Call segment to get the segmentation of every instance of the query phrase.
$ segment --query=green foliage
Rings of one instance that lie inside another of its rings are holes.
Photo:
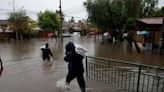
[[[131,0],[93,0],[95,1],[91,0],[86,0],[88,1],[84,2],[84,5],[89,15],[89,17],[88,17],[91,23],[95,24],[97,26],[104,31],[108,31],[112,32],[117,30],[118,31],[119,29],[119,32],[125,28],[126,26],[126,21],[127,21],[129,17],[137,17],[137,15],[138,13],[132,11],[139,9],[138,8],[138,7],[135,8],[133,4],[138,2]]]
[[[162,8],[160,11],[156,12],[155,11],[156,7],[158,3],[158,0],[88,0],[84,2],[84,5],[88,13],[88,18],[89,22],[90,22],[101,29],[101,30],[105,31],[114,32],[112,31],[117,31],[121,32],[122,30],[126,30],[128,31],[134,29],[136,25],[135,22],[136,19],[140,17],[145,17],[149,16],[158,15],[162,16],[163,15]]]
[[[160,14],[159,15],[164,17],[164,7],[161,7],[160,12],[159,10]]]
[[[54,13],[56,12],[46,10],[45,12],[40,12],[38,15],[38,25],[45,31],[57,31],[58,30],[60,25],[59,26],[60,22],[60,19],[58,15],[56,14],[58,13]]]
[[[90,22],[94,25],[98,27],[104,31],[106,31],[112,29],[112,24],[113,24],[112,21],[113,23],[111,16],[112,16],[111,14],[110,7],[109,7],[111,3],[109,2],[111,1],[105,0],[93,0],[95,1],[91,0],[86,0],[88,1],[84,2],[84,6],[85,6],[89,15],[88,19],[89,21]],[[110,25],[111,27],[109,27]]]
[[[155,10],[154,11],[151,16],[154,17],[164,17],[164,7],[160,7],[162,8],[158,8]]]
[[[157,7],[158,3],[159,0],[142,0],[141,4],[140,13],[140,17],[145,17],[152,16],[154,12],[156,7]]]
[[[128,31],[133,30],[135,28],[136,24],[135,20],[136,22],[135,18],[131,17],[129,17],[128,19],[127,17],[126,25],[126,29],[124,30]]]
[[[29,35],[31,35],[32,34],[27,34],[33,32],[34,31],[32,26],[28,24],[32,23],[31,22],[31,19],[27,16],[25,11],[23,10],[21,10],[17,12],[13,12],[9,14],[9,18],[8,19],[10,23],[10,26],[11,30],[12,30],[18,33],[18,38],[22,37],[25,38],[28,36],[29,39]],[[26,36],[22,35],[25,34],[26,34]]]

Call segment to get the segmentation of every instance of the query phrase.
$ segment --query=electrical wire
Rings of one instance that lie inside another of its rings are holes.
[[[73,9],[71,10],[67,11],[69,10],[65,11],[67,10],[64,11],[63,9],[64,15],[64,17],[69,18],[67,17],[72,17],[73,16],[75,18],[84,18],[79,16],[78,15],[82,14],[80,13],[84,13],[87,11],[84,9]],[[11,9],[0,9],[0,15],[8,15],[8,14],[13,12],[13,10]],[[36,15],[36,17],[39,12],[40,14],[40,11],[39,11],[25,10],[27,15],[32,15],[30,16]],[[17,13],[19,10],[16,10]],[[77,14],[77,17],[76,15]],[[86,16],[87,16],[87,15],[86,14]]]

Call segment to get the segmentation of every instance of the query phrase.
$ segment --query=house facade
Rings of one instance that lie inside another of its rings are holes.
[[[138,29],[137,27],[138,31],[136,32],[135,30],[134,35],[134,39],[139,42],[146,43],[150,43],[152,44],[152,48],[157,48],[163,46],[164,46],[164,40],[163,38],[164,32],[163,28],[164,24],[164,17],[153,17],[151,18],[141,18],[137,19],[137,25]]]
[[[0,40],[1,40],[7,39],[14,38],[15,34],[14,36],[14,32],[9,29],[9,21],[7,20],[0,20]]]

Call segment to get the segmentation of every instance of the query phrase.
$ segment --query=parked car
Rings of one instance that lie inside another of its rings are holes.
[[[65,32],[61,35],[63,35],[63,37],[71,37],[71,34],[69,32]]]

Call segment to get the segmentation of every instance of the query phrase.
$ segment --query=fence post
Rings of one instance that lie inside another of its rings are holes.
[[[139,67],[138,76],[137,87],[137,91],[135,92],[139,92],[140,81],[141,69],[143,67],[139,66],[137,67]]]
[[[88,79],[88,64],[87,55],[86,58],[86,76]]]

